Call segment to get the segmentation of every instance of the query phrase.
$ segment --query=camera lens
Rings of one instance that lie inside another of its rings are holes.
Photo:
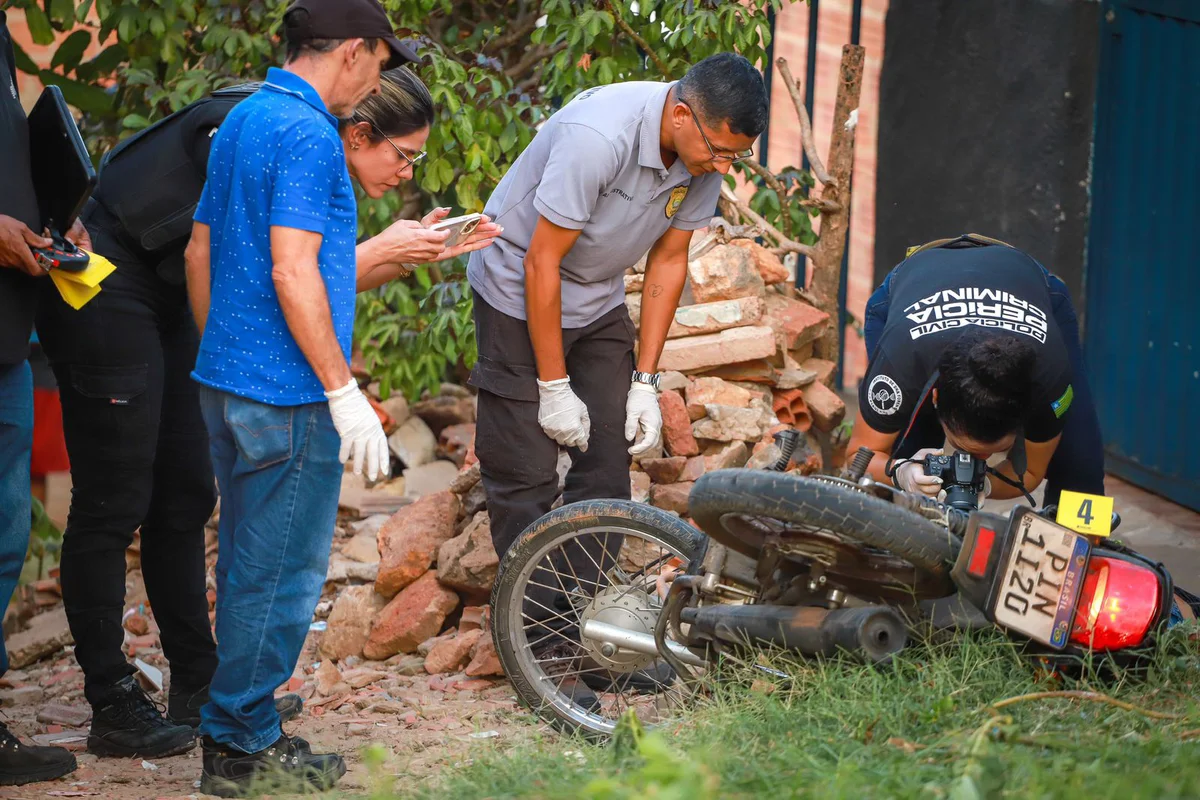
[[[970,512],[978,509],[978,493],[972,485],[954,484],[947,487],[945,501],[946,505],[961,511]]]

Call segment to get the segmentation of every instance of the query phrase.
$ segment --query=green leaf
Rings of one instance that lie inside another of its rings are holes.
[[[439,171],[438,176],[442,186],[450,186],[454,179],[454,169],[447,160],[439,160]]]
[[[103,114],[111,111],[113,107],[113,97],[101,87],[72,80],[49,70],[42,70],[39,76],[44,84],[59,86],[67,103],[85,113]]]
[[[129,114],[122,121],[123,127],[135,130],[139,130],[149,126],[150,122],[147,118],[139,114]]]
[[[86,48],[90,45],[92,39],[90,31],[84,30],[77,30],[72,33],[58,46],[51,60],[51,68],[63,66],[66,73],[76,69]]]
[[[76,9],[75,14],[76,19],[81,22],[85,21],[93,3],[93,0],[83,0]]]
[[[29,57],[21,46],[15,41],[12,42],[17,69],[28,74],[35,75],[39,74],[40,69],[36,63]]]
[[[71,0],[50,0],[50,15],[53,20],[63,25],[63,30],[69,30],[74,27],[77,19],[74,4]]]
[[[135,30],[134,18],[129,14],[123,14],[120,19],[117,25],[118,36],[120,41],[128,43],[132,41]]]
[[[500,135],[498,142],[501,152],[506,153],[512,149],[517,139],[517,128],[515,122],[509,122]]]
[[[33,43],[40,45],[48,45],[54,42],[54,32],[51,26],[50,21],[40,6],[36,4],[31,4],[25,10],[26,21]]]
[[[84,78],[84,71],[87,78],[98,78],[112,72],[124,62],[128,51],[123,44],[114,44],[103,49],[95,58],[80,64],[76,71],[80,78]]]

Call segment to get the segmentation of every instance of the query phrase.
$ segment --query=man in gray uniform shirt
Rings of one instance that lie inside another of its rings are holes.
[[[768,99],[761,74],[744,57],[724,52],[697,63],[678,83],[628,82],[586,90],[547,121],[489,198],[485,212],[505,229],[493,247],[471,254],[467,275],[474,292],[479,359],[469,382],[479,390],[476,448],[487,496],[494,546],[501,557],[528,525],[550,511],[558,493],[557,458],[560,446],[568,447],[573,464],[566,480],[563,503],[602,498],[630,499],[629,458],[655,448],[661,437],[657,365],[686,277],[688,248],[694,231],[710,225],[723,179],[734,163],[753,156],[750,147],[768,123]],[[637,363],[633,362],[635,330],[625,306],[623,273],[648,252]],[[561,605],[563,598],[547,597],[544,605]]]

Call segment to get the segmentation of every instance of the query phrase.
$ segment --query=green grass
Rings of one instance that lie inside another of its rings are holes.
[[[885,670],[838,662],[787,664],[794,681],[725,684],[685,718],[650,734],[628,727],[610,746],[595,746],[571,737],[548,734],[531,745],[508,750],[484,746],[468,764],[446,770],[438,781],[418,787],[400,775],[383,782],[372,797],[473,798],[670,798],[789,797],[1056,798],[1200,797],[1200,736],[1200,708],[1200,633],[1173,629],[1151,669],[1144,676],[1086,677],[1076,682],[1039,677],[1031,662],[1000,636],[962,637],[910,648],[903,659]],[[992,703],[1027,693],[1058,689],[1091,689],[1151,711],[1181,715],[1179,719],[1157,719],[1105,703],[1071,699],[1029,700],[992,711]]]

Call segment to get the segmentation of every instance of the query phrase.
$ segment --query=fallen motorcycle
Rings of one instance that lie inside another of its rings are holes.
[[[885,663],[905,648],[913,625],[967,628],[998,625],[1049,665],[1067,665],[1098,651],[1131,661],[1145,653],[1173,609],[1172,579],[1162,565],[1069,528],[1024,505],[1003,516],[975,510],[975,484],[982,488],[983,468],[969,462],[930,464],[927,469],[950,470],[946,504],[902,492],[864,476],[872,453],[862,450],[840,476],[802,477],[784,473],[790,453],[786,434],[780,441],[785,454],[774,470],[730,469],[706,474],[696,482],[689,499],[690,514],[701,531],[668,512],[632,501],[596,500],[565,505],[535,522],[504,556],[492,594],[492,633],[500,660],[522,701],[558,727],[603,737],[628,708],[652,725],[688,704],[701,676],[730,656],[740,658],[766,647],[817,657],[849,652],[870,663]]]

